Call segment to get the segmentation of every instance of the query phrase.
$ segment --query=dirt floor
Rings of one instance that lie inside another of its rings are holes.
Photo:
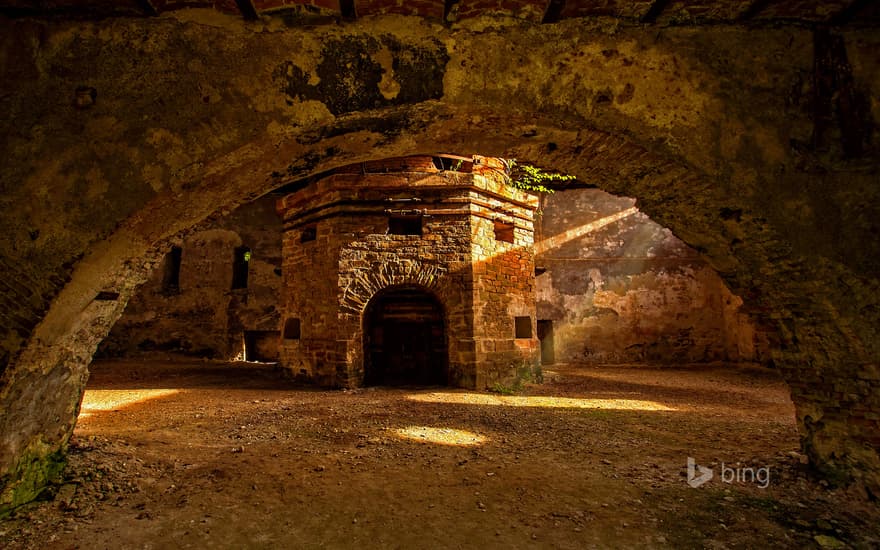
[[[294,387],[269,366],[199,362],[129,362],[95,363],[71,449],[64,482],[46,493],[44,501],[28,505],[0,524],[0,548],[538,548],[642,547],[646,548],[879,547],[879,507],[813,481],[802,462],[787,388],[768,370],[725,366],[685,368],[559,367],[544,371],[545,381],[510,395],[443,388],[374,388],[352,391],[323,391]],[[688,485],[687,458],[713,471],[713,478],[695,489]]]

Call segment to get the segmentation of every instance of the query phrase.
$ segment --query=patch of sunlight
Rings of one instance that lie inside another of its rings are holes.
[[[397,428],[396,433],[399,437],[416,441],[455,446],[472,446],[479,445],[487,441],[487,438],[469,431],[450,428],[442,428],[419,426],[412,426],[398,429]]]
[[[85,390],[79,417],[88,417],[94,413],[114,410],[134,404],[172,395],[179,393],[180,389],[139,389],[135,390]]]
[[[415,401],[435,403],[524,407],[567,408],[620,410],[669,411],[675,411],[675,409],[654,401],[627,399],[605,399],[575,398],[544,396],[515,396],[473,393],[462,393],[434,392],[436,393],[412,394],[406,397]]]
[[[571,241],[598,230],[610,224],[639,212],[638,207],[631,207],[626,209],[572,229],[566,231],[555,236],[543,239],[535,244],[535,254],[540,255],[552,249],[557,248]]]

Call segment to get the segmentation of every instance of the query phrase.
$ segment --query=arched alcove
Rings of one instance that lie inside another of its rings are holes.
[[[397,286],[382,290],[371,299],[363,314],[364,364],[364,384],[369,385],[446,385],[448,377],[448,365],[446,335],[443,309],[437,298],[424,289],[413,286]]]

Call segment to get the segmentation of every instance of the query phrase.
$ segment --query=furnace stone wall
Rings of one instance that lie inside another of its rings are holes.
[[[448,356],[448,383],[459,386],[482,387],[511,378],[518,362],[536,362],[537,341],[533,330],[529,338],[517,339],[514,333],[514,316],[527,316],[534,325],[533,225],[532,214],[538,202],[534,197],[504,185],[487,173],[437,170],[429,157],[423,162],[405,158],[403,166],[386,161],[353,173],[337,173],[322,180],[311,188],[288,196],[278,203],[284,218],[284,323],[300,326],[300,331],[282,340],[281,360],[296,376],[322,385],[341,386],[361,385],[364,378],[362,315],[371,299],[384,288],[405,285],[417,286],[435,295],[444,308]],[[391,217],[421,217],[421,234],[393,234],[389,227]],[[496,222],[513,230],[513,243],[497,241]]]
[[[490,175],[486,179],[488,188],[499,195],[481,198],[477,193],[471,193],[475,214],[471,219],[474,302],[474,337],[476,341],[476,359],[481,368],[478,372],[477,387],[490,387],[509,378],[511,369],[518,370],[525,366],[534,366],[540,361],[536,327],[534,256],[534,206],[524,193],[519,194],[519,201],[501,199],[503,193],[514,193]],[[517,330],[517,318],[527,325]]]

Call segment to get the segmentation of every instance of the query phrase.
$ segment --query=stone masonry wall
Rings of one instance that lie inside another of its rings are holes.
[[[467,361],[467,351],[456,335],[469,332],[467,313],[470,309],[470,298],[466,281],[471,278],[468,260],[469,227],[466,214],[426,218],[422,235],[388,235],[388,215],[383,212],[396,204],[387,202],[389,187],[400,199],[408,199],[419,193],[407,188],[410,184],[426,185],[423,174],[337,174],[317,183],[315,191],[287,197],[278,207],[285,212],[284,255],[284,321],[292,317],[300,320],[301,334],[300,339],[284,339],[282,343],[282,362],[296,375],[324,386],[357,386],[363,383],[362,329],[361,316],[369,301],[377,291],[392,285],[416,284],[436,294],[446,310],[450,368],[450,377],[459,382],[473,378],[473,361]],[[302,242],[302,232],[307,228],[316,232],[316,240]],[[356,197],[361,206],[342,206]],[[441,198],[429,193],[425,201]]]
[[[281,222],[274,210],[274,198],[265,197],[248,204],[190,234],[180,242],[181,251],[179,281],[176,288],[164,288],[163,279],[170,260],[168,256],[128,303],[124,313],[99,348],[98,356],[136,356],[172,353],[222,359],[243,359],[244,331],[264,331],[269,337],[278,331],[279,317],[277,306],[280,288]],[[232,289],[234,250],[244,245],[251,250],[246,288]]]
[[[360,383],[363,379],[364,359],[362,355],[363,327],[362,320],[363,308],[377,292],[390,286],[413,284],[431,292],[438,298],[445,311],[444,323],[447,341],[448,373],[447,379],[450,384],[472,387],[477,367],[473,358],[473,342],[469,336],[472,330],[471,268],[467,261],[469,222],[466,214],[440,215],[425,218],[422,236],[387,234],[388,216],[373,216],[361,219],[370,233],[361,233],[359,239],[347,243],[339,256],[339,301],[336,307],[341,307],[341,320],[350,330],[351,367],[354,379]],[[348,222],[358,226],[360,220],[348,217]]]
[[[517,344],[513,332],[513,315],[528,315],[534,324],[533,269],[530,252],[509,253],[507,259],[497,257],[498,250],[531,244],[531,212],[527,203],[517,207],[509,197],[526,200],[528,196],[479,175],[453,171],[437,171],[428,156],[424,164],[408,158],[404,173],[394,160],[364,168],[364,173],[339,173],[324,179],[310,189],[289,196],[279,202],[279,211],[284,212],[284,321],[298,319],[301,330],[298,338],[282,340],[282,362],[297,376],[324,385],[346,386],[363,384],[364,372],[362,315],[369,301],[382,289],[397,285],[416,285],[434,294],[444,307],[449,364],[448,380],[453,386],[482,387],[508,376],[514,364],[524,356],[533,360],[536,339]],[[520,227],[517,244],[495,243],[493,219],[503,207],[518,214]],[[389,235],[389,216],[414,211],[423,212],[422,235]],[[303,242],[303,231],[315,231],[315,239]]]
[[[525,365],[537,365],[540,361],[536,325],[534,259],[534,214],[537,204],[537,197],[505,187],[496,173],[488,169],[480,172],[480,182],[491,195],[471,192],[474,214],[471,224],[474,297],[474,336],[477,342],[477,362],[481,365],[476,387],[490,387],[496,383],[509,382],[512,372]],[[515,323],[516,317],[527,318],[528,330],[517,337]],[[498,238],[495,224],[503,224],[500,230],[512,231],[509,241]]]
[[[555,360],[561,362],[616,363],[692,363],[716,361],[769,361],[768,332],[758,330],[741,308],[742,300],[730,292],[717,274],[698,254],[636,208],[634,199],[614,196],[597,189],[571,189],[544,196],[539,224],[538,266],[543,272],[537,277],[538,319],[552,321],[552,344]]]

